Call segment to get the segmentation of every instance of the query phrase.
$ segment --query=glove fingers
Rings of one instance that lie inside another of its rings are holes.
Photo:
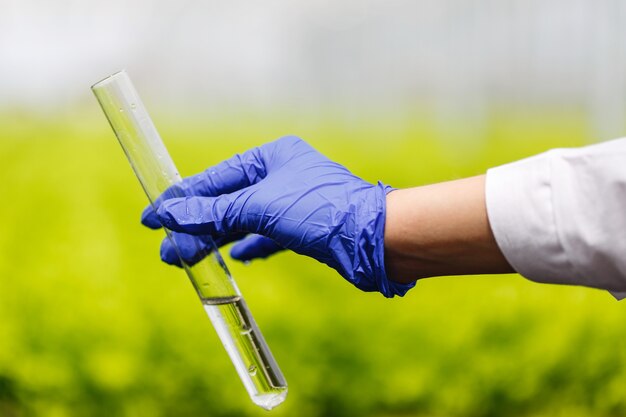
[[[246,261],[258,258],[265,258],[284,249],[273,240],[264,236],[258,235],[252,235],[235,244],[231,249],[230,254],[232,258],[242,261]]]
[[[195,235],[210,235],[215,237],[235,233],[242,232],[242,230],[235,230],[236,222],[240,210],[237,195],[228,194],[217,197],[191,197],[171,199],[163,202],[156,211],[160,221],[164,226],[173,231]]]
[[[295,155],[308,153],[314,150],[298,137],[288,136],[236,155],[196,175],[186,178],[178,185],[183,188],[186,196],[196,196],[213,197],[234,192],[258,183],[267,176],[271,169],[283,164],[285,159],[289,160]],[[176,195],[173,197],[182,197],[182,195]]]
[[[166,238],[162,240],[160,252],[161,259],[166,263],[180,267],[182,267],[181,261],[181,257],[186,264],[193,266],[201,260],[211,252],[213,246],[210,241],[211,237],[207,235],[197,236],[175,232],[170,233],[171,238]],[[215,246],[219,247],[242,238],[246,235],[242,233],[225,236],[221,236],[214,239]],[[175,249],[178,248],[178,253]]]
[[[148,205],[143,211],[141,217],[141,223],[145,226],[151,229],[158,229],[162,227],[162,225],[157,215],[152,206],[153,205]]]
[[[158,229],[162,227],[162,225],[153,207],[159,207],[164,201],[175,198],[179,198],[194,195],[194,191],[191,187],[191,183],[186,183],[184,179],[182,182],[172,185],[157,198],[154,203],[147,206],[144,209],[141,216],[141,223],[146,226],[152,229]]]
[[[206,242],[195,236],[173,232],[169,235],[172,237],[163,239],[160,251],[161,258],[165,263],[182,267],[181,259],[188,264],[192,265],[198,262],[210,249]]]
[[[170,265],[179,266],[177,267],[182,267],[180,259],[170,239],[164,238],[161,243],[160,248],[160,256],[162,261]]]
[[[278,140],[233,156],[229,159],[209,168],[198,174],[186,178],[170,187],[160,196],[154,202],[153,206],[158,208],[164,201],[175,198],[180,198],[188,196],[213,197],[225,194],[232,193],[257,183],[266,177],[272,166],[280,163],[275,159],[280,156],[297,154],[312,150],[305,142],[296,137],[284,137]],[[141,218],[142,224],[156,230],[162,226],[158,218],[149,205],[144,211]],[[285,147],[289,151],[276,152],[276,148]]]
[[[241,154],[237,154],[229,159],[209,168],[198,174],[186,178],[170,187],[154,201],[154,207],[159,207],[165,200],[190,196],[214,197],[223,194],[231,193],[256,183],[265,177],[267,173],[266,162],[263,157],[263,153],[260,148],[254,148]],[[148,205],[142,215],[142,223],[149,228],[158,229],[161,225],[153,210]]]

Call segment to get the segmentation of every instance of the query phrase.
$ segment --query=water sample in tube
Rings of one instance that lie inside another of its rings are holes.
[[[210,241],[201,261],[193,265],[181,262],[202,303],[240,378],[254,403],[267,410],[274,408],[285,400],[287,393],[287,384],[243,298],[214,243]],[[91,87],[151,204],[166,190],[174,197],[184,197],[182,191],[177,191],[175,185],[180,182],[181,178],[140,98],[126,72],[122,71],[110,76]],[[166,234],[176,249],[175,243],[166,228]]]

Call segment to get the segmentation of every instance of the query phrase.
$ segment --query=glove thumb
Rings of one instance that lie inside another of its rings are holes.
[[[217,236],[237,232],[236,228],[242,207],[238,202],[237,193],[221,195],[217,197],[188,197],[168,199],[157,208],[157,215],[162,224],[167,228],[176,232],[198,235],[208,235]]]

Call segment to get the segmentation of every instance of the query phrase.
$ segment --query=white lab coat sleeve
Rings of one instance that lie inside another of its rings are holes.
[[[486,178],[486,202],[489,221],[498,245],[513,268],[523,276],[533,281],[586,286],[609,290],[618,298],[626,298],[626,138],[580,148],[555,149],[542,154],[488,170]]]

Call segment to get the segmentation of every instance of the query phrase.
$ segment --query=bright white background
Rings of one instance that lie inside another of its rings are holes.
[[[390,115],[419,105],[445,117],[479,120],[498,106],[522,112],[544,106],[583,112],[600,138],[623,135],[626,95],[626,2],[619,0],[388,0],[296,1],[120,0],[96,1],[74,0],[0,0],[0,109],[24,109],[49,112],[70,106],[92,105],[87,86],[122,67],[127,69],[145,94],[169,108],[184,111],[196,105],[216,113],[246,108],[272,112],[285,107],[304,113],[325,107],[346,114],[362,108]]]

